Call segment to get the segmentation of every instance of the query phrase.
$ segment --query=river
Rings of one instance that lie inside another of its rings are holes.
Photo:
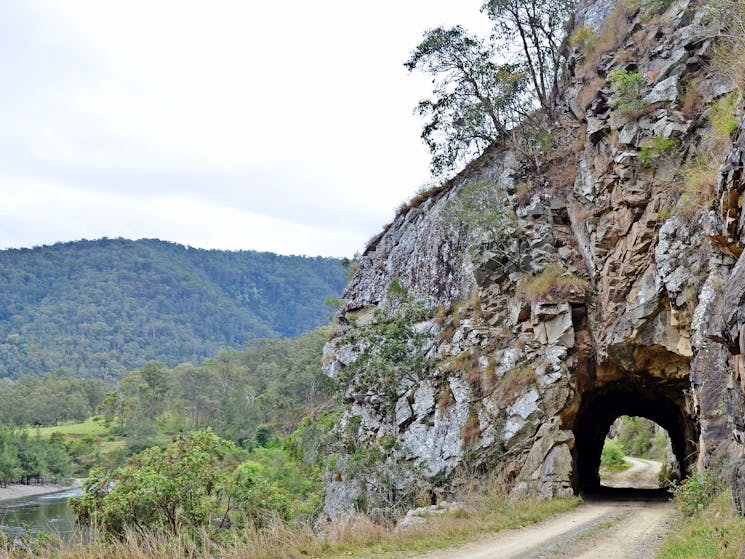
[[[63,538],[68,537],[76,530],[74,512],[67,506],[68,498],[81,495],[81,488],[74,488],[69,490],[49,494],[26,497],[0,502],[0,529],[9,534],[15,536],[30,532],[34,534],[43,531]]]

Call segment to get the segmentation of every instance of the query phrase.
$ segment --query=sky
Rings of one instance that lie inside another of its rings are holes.
[[[393,217],[396,208],[429,180],[429,156],[419,136],[422,122],[412,111],[418,100],[428,96],[432,84],[426,76],[408,73],[402,64],[428,27],[459,24],[486,36],[490,22],[479,10],[482,0],[385,0],[372,3],[346,0],[287,0],[280,2],[249,0],[2,0],[0,8],[0,248],[17,248],[99,237],[158,238],[201,248],[266,250],[286,254],[352,256]]]

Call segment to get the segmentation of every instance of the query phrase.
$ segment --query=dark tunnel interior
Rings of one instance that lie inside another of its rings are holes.
[[[615,419],[623,415],[644,417],[653,421],[666,430],[670,438],[673,452],[680,465],[682,476],[687,475],[695,461],[698,436],[697,422],[686,413],[685,400],[686,382],[646,384],[636,377],[634,382],[615,381],[584,395],[575,421],[574,476],[574,488],[576,493],[588,493],[600,489],[599,469],[602,450],[606,435]]]

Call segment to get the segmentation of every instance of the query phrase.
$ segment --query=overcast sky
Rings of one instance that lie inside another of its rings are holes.
[[[204,248],[268,250],[285,254],[351,256],[392,217],[396,207],[428,180],[428,155],[419,137],[421,123],[411,112],[417,101],[429,93],[429,80],[410,74],[401,65],[426,28],[459,23],[486,34],[490,23],[479,11],[482,0],[381,0],[372,3],[349,0],[287,1],[229,0],[1,0],[0,11],[0,249],[99,237],[158,238]]]

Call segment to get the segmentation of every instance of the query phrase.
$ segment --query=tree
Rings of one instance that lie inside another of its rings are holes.
[[[206,527],[212,515],[220,513],[222,507],[226,507],[224,491],[225,484],[236,465],[230,454],[234,451],[233,445],[207,430],[180,436],[164,451],[157,447],[148,448],[130,459],[127,465],[110,474],[95,468],[83,484],[84,494],[70,502],[81,524],[95,525],[113,536],[123,536],[128,529],[166,531],[176,535],[179,531]]]
[[[481,7],[495,23],[495,33],[504,50],[508,50],[517,38],[521,51],[520,60],[530,77],[531,88],[542,108],[551,116],[555,111],[559,92],[559,83],[562,57],[561,46],[565,34],[564,25],[572,16],[576,5],[576,0],[487,0]]]
[[[202,424],[209,424],[212,420],[215,412],[219,406],[219,391],[220,387],[219,378],[216,372],[213,368],[203,366],[195,367],[187,362],[174,368],[178,391],[178,395],[184,406],[192,411],[192,421],[195,428],[199,429]]]
[[[456,26],[449,29],[440,27],[426,31],[423,39],[404,64],[409,71],[420,69],[433,77],[433,97],[419,102],[415,112],[430,119],[424,127],[421,136],[432,154],[431,166],[433,174],[440,175],[453,170],[471,158],[478,155],[491,143],[505,136],[520,113],[521,95],[525,86],[525,74],[514,64],[498,64],[494,61],[496,50],[492,45],[468,34],[462,26]]]
[[[167,403],[166,396],[170,390],[171,382],[170,372],[157,362],[148,362],[140,371],[139,373],[144,385],[140,385],[141,394],[141,398],[143,398],[148,419],[154,421],[165,408]]]

